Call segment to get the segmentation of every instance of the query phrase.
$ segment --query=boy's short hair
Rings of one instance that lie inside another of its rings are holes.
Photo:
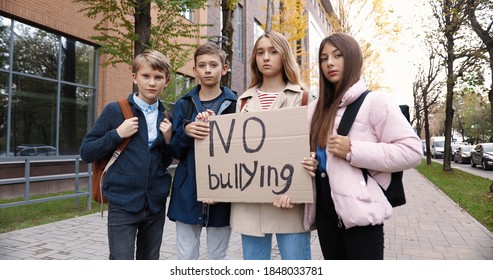
[[[140,54],[135,57],[133,62],[132,69],[132,73],[136,73],[146,64],[150,65],[153,69],[164,73],[167,80],[170,80],[171,71],[171,67],[168,61],[164,55],[160,52],[155,50],[146,50]]]
[[[226,64],[226,55],[225,51],[220,48],[217,44],[211,42],[207,42],[197,48],[194,54],[194,64],[196,64],[198,56],[207,54],[212,55],[217,55],[220,59],[222,66]]]

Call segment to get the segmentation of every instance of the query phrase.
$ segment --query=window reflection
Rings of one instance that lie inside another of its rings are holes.
[[[56,134],[56,122],[57,118],[56,111],[56,99],[57,85],[56,83],[18,75],[14,75],[15,87],[12,91],[11,128],[12,132],[11,147],[11,151],[16,151],[18,146],[34,145],[45,146],[55,146]]]
[[[0,129],[0,157],[4,157],[8,155],[4,148],[7,144],[8,120],[8,100],[9,98],[7,89],[8,75],[5,73],[0,72]]]
[[[95,108],[94,99],[95,95],[93,89],[83,88],[70,85],[62,85],[62,97],[60,101],[60,114],[61,118],[60,127],[60,144],[59,151],[60,155],[71,155],[79,153],[79,146],[83,138],[92,125],[93,121],[93,109]]]
[[[62,75],[62,80],[69,82],[88,85],[94,85],[95,52],[94,47],[74,40],[66,37],[62,37],[61,67]]]
[[[9,67],[9,48],[11,20],[0,16],[0,69],[6,69],[6,71]]]
[[[79,146],[85,134],[91,127],[94,122],[96,90],[95,86],[96,76],[96,50],[93,46],[21,23],[0,15],[0,157],[32,156],[74,155],[79,153]]]
[[[14,70],[23,73],[30,74],[48,78],[57,78],[57,60],[58,40],[56,35],[47,32],[18,22],[14,22],[14,48],[13,52],[14,60]]]

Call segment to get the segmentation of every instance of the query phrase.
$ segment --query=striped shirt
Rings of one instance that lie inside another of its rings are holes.
[[[261,106],[262,110],[266,110],[269,109],[272,104],[275,100],[279,94],[279,92],[272,93],[268,92],[263,92],[257,89],[257,92],[258,96]]]

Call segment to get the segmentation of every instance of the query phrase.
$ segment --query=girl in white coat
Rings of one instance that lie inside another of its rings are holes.
[[[355,39],[348,35],[336,32],[322,40],[319,51],[320,89],[318,100],[310,104],[308,109],[310,121],[310,142],[311,150],[315,150],[319,164],[316,174],[317,190],[316,224],[321,247],[325,259],[383,259],[384,245],[384,233],[383,222],[392,215],[393,210],[382,190],[388,187],[392,172],[413,168],[420,163],[422,154],[421,142],[411,126],[396,104],[392,103],[383,93],[370,92],[366,97],[347,136],[337,135],[337,129],[341,118],[347,106],[353,102],[368,89],[361,75],[363,60],[361,50]],[[361,168],[367,169],[370,175],[366,183]]]

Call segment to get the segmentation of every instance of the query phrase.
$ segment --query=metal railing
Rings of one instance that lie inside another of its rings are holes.
[[[80,156],[37,156],[35,157],[15,157],[14,160],[10,159],[0,159],[0,166],[6,164],[17,164],[24,165],[24,177],[0,179],[0,187],[3,185],[24,184],[24,193],[22,201],[0,204],[0,209],[15,206],[32,204],[44,202],[71,198],[75,198],[75,203],[77,206],[79,197],[87,197],[87,211],[91,210],[91,202],[92,204],[91,194],[90,179],[89,182],[87,191],[81,191],[79,188],[79,178],[90,178],[90,172],[91,168],[89,165],[89,172],[80,172]],[[30,184],[33,182],[41,182],[59,180],[63,179],[74,179],[74,193],[47,197],[36,199],[31,199],[30,194]],[[74,173],[69,173],[35,176],[31,176],[31,164],[36,163],[51,162],[49,163],[62,162],[70,162],[73,161],[75,165]]]

